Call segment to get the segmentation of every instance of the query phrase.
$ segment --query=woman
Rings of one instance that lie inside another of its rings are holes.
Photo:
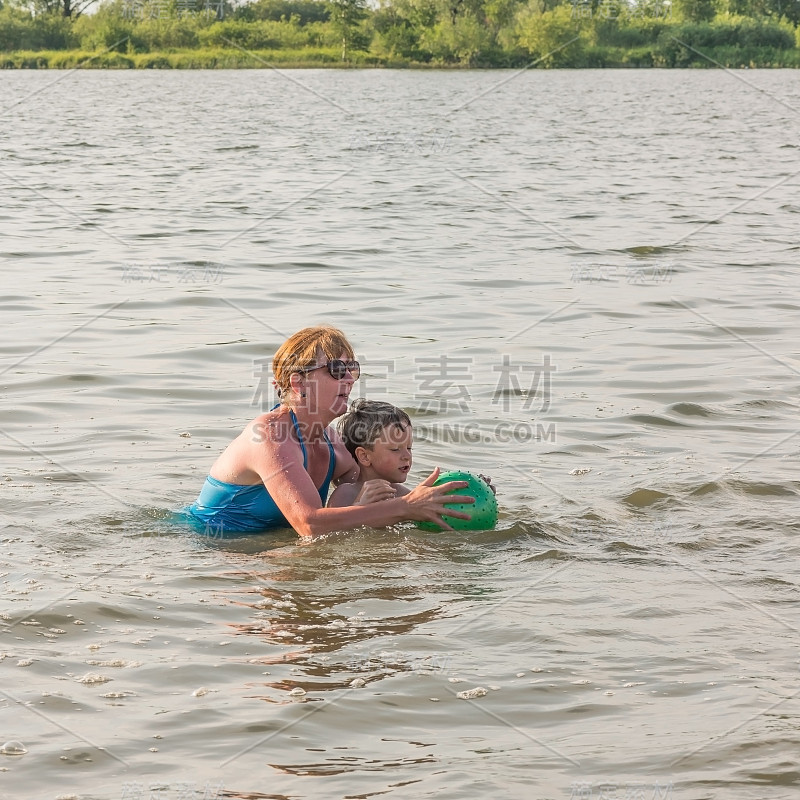
[[[359,468],[330,423],[346,411],[349,395],[361,371],[352,347],[341,331],[328,325],[303,329],[288,339],[275,354],[272,366],[280,404],[270,411],[255,418],[215,461],[199,496],[187,512],[205,525],[206,532],[218,535],[259,532],[277,526],[292,526],[302,538],[314,538],[326,533],[366,526],[380,527],[406,520],[433,522],[449,530],[441,515],[446,511],[449,516],[469,519],[469,515],[445,508],[445,503],[475,502],[470,497],[445,494],[468,485],[464,482],[450,482],[434,487],[438,469],[406,495],[363,505],[325,508],[330,483],[352,482],[359,477]]]

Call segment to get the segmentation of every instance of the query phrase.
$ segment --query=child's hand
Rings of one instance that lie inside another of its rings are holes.
[[[493,484],[490,476],[486,476],[482,474],[479,474],[478,477],[484,481],[488,485],[492,492],[496,495],[496,488]]]
[[[391,483],[381,479],[366,480],[361,489],[354,502],[354,505],[366,505],[388,499],[392,499],[396,496],[396,492]]]

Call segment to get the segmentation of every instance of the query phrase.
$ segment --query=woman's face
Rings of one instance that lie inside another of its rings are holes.
[[[313,413],[330,414],[332,418],[338,417],[347,410],[349,396],[352,390],[355,378],[348,370],[343,377],[338,380],[331,376],[327,366],[330,359],[319,349],[315,366],[306,372],[306,396],[305,401],[307,409]],[[347,354],[343,353],[338,357],[344,361],[351,360]]]

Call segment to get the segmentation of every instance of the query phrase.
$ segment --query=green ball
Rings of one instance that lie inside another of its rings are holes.
[[[466,481],[469,485],[464,488],[456,489],[449,494],[473,496],[476,503],[457,503],[447,504],[447,507],[470,514],[472,519],[466,520],[443,515],[443,520],[455,530],[492,530],[496,524],[498,517],[498,506],[494,493],[484,480],[467,471],[448,471],[440,474],[434,484],[436,486],[452,481]],[[429,522],[417,522],[417,527],[423,530],[435,532],[443,530],[439,525]]]

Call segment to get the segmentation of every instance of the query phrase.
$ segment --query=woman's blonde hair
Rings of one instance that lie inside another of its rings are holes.
[[[292,373],[301,373],[317,365],[318,351],[321,350],[328,359],[339,359],[343,353],[349,359],[354,359],[354,350],[342,331],[334,327],[325,325],[305,328],[292,335],[280,347],[273,358],[272,370],[279,397],[286,404],[291,396],[291,386],[290,381]]]

